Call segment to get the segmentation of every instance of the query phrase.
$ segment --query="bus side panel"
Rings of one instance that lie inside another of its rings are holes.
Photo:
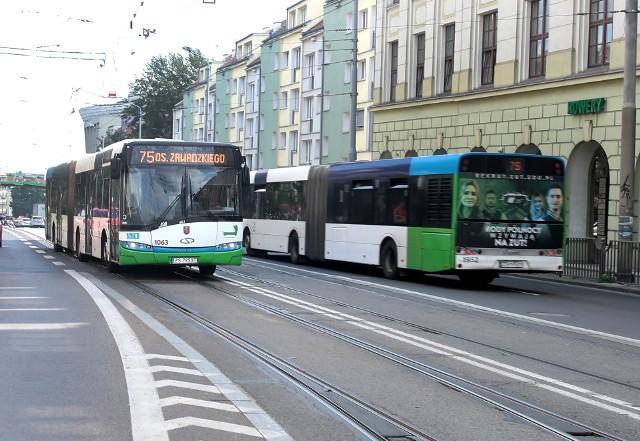
[[[427,231],[417,228],[409,228],[409,241],[410,247],[408,251],[408,268],[428,272],[439,272],[453,269],[453,235],[448,231]]]
[[[306,230],[304,221],[267,220],[263,219],[253,219],[249,221],[252,247],[256,249],[284,253],[288,253],[289,239],[290,234],[295,231],[299,238],[299,251],[301,255],[305,255],[306,250],[305,245]]]
[[[380,265],[380,253],[382,244],[385,239],[390,238],[396,244],[398,268],[407,268],[407,227],[402,227],[347,224],[339,224],[334,223],[326,225],[326,242],[325,259],[373,265]]]

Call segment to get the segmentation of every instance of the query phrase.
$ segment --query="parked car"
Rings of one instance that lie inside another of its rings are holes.
[[[34,228],[36,227],[40,227],[44,228],[44,220],[42,216],[33,216],[31,219],[30,223],[30,227]]]
[[[31,219],[28,217],[23,217],[19,222],[17,225],[17,226],[22,227],[30,227],[31,225]]]

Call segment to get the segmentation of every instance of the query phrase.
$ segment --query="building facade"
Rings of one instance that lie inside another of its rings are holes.
[[[568,178],[565,201],[569,237],[593,237],[594,225],[610,239],[618,239],[620,204],[630,203],[621,174],[623,85],[624,63],[639,63],[625,58],[625,39],[632,38],[637,42],[638,31],[625,32],[625,0],[359,0],[354,15],[354,2],[343,0],[302,0],[287,8],[287,18],[273,27],[267,37],[256,43],[261,54],[243,67],[246,77],[259,78],[254,90],[259,90],[258,110],[255,101],[241,103],[230,98],[235,73],[224,67],[215,72],[218,112],[233,108],[222,119],[228,130],[238,126],[238,114],[244,114],[243,127],[251,120],[250,143],[229,131],[215,139],[239,143],[251,159],[251,169],[345,162],[350,155],[352,128],[352,69],[356,69],[357,93],[355,127],[357,160],[422,156],[473,151],[508,152],[556,155],[566,159]],[[353,27],[357,23],[357,66],[353,67]],[[635,171],[633,194],[640,195],[640,178]],[[634,219],[638,219],[638,203],[634,204]],[[639,231],[636,220],[632,231]],[[640,135],[635,127],[635,140]]]

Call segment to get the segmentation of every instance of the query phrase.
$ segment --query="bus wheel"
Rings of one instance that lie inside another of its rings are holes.
[[[216,265],[199,265],[199,270],[200,274],[205,275],[212,275],[215,273],[216,269]]]
[[[106,270],[110,273],[113,273],[117,271],[117,264],[110,261],[107,255],[107,238],[103,235],[101,243],[101,261]]]
[[[254,256],[256,255],[255,251],[251,248],[251,235],[248,229],[244,231],[243,238],[243,242],[244,254],[245,254],[249,256]]]
[[[475,287],[484,286],[489,284],[496,278],[496,274],[492,272],[478,271],[469,271],[467,272],[459,272],[458,277],[463,285],[466,287],[477,286]]]
[[[291,262],[297,265],[298,264],[302,263],[303,258],[300,254],[299,249],[299,237],[295,233],[290,236],[289,241],[289,248],[290,258]]]
[[[80,234],[79,230],[76,231],[75,250],[76,254],[80,262],[87,262],[89,259],[87,255],[83,253],[80,252]]]
[[[381,252],[381,257],[382,271],[385,278],[390,279],[395,279],[398,277],[399,273],[397,262],[397,252],[395,244],[391,241],[384,242]]]

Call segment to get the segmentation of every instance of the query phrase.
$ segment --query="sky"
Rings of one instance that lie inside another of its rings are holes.
[[[22,0],[3,3],[0,21],[0,172],[10,173],[16,172],[45,174],[46,168],[84,155],[84,127],[78,110],[84,107],[115,102],[108,94],[115,93],[118,98],[127,98],[130,84],[143,73],[146,63],[154,56],[166,56],[171,53],[187,54],[181,47],[199,49],[208,59],[221,60],[235,48],[235,42],[254,32],[261,32],[287,17],[286,8],[296,4],[296,0],[113,0],[99,2],[93,0]]]

